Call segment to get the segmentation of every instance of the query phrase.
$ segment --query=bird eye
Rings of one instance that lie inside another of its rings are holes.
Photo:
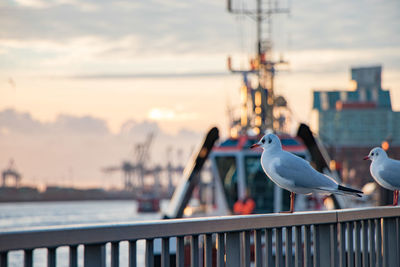
[[[371,153],[371,156],[374,156],[374,153]]]
[[[272,141],[272,139],[270,138],[268,138],[268,143],[271,143]]]
[[[263,139],[260,141],[264,144],[265,143],[265,139]]]

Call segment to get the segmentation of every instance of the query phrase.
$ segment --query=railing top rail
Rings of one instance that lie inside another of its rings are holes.
[[[301,212],[297,212],[293,214],[275,214],[230,216],[208,217],[152,221],[131,223],[103,224],[48,227],[17,231],[0,232],[0,251],[4,251],[22,249],[29,249],[45,247],[56,247],[66,245],[89,244],[129,240],[147,239],[174,236],[196,235],[198,234],[239,231],[267,228],[332,223],[359,220],[363,220],[387,217],[393,217],[400,216],[400,207],[375,207],[367,208],[325,211]]]
[[[337,221],[340,222],[363,220],[382,218],[392,217],[396,217],[400,216],[400,206],[381,206],[379,207],[356,208],[349,209],[337,210],[334,211],[337,213]]]

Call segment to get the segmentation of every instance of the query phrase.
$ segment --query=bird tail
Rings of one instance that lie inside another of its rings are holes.
[[[351,194],[359,197],[362,197],[363,192],[358,190],[343,186],[339,185],[338,186],[338,190],[342,192],[347,194]]]

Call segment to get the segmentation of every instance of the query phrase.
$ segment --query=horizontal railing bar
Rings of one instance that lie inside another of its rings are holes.
[[[308,212],[306,213],[300,212],[292,215],[281,214],[231,216],[209,217],[190,219],[180,219],[166,220],[142,222],[130,224],[96,225],[56,227],[41,228],[32,230],[24,230],[17,232],[6,232],[0,233],[0,251],[21,249],[25,249],[47,247],[54,247],[66,245],[91,244],[120,241],[158,238],[174,236],[191,235],[198,235],[217,232],[229,232],[294,225],[300,225],[318,223],[330,223],[336,221],[336,212]]]
[[[357,208],[338,210],[336,210],[337,214],[337,218],[338,222],[354,221],[359,220],[363,220],[383,218],[392,217],[396,217],[400,215],[400,211],[398,207],[390,206],[380,206],[382,207],[365,208],[355,209]]]
[[[212,217],[164,220],[141,222],[129,224],[125,223],[111,224],[79,225],[74,226],[37,228],[28,230],[0,232],[0,251],[4,251],[48,247],[68,246],[81,244],[93,244],[131,240],[148,239],[177,236],[190,235],[198,235],[219,232],[230,232],[269,228],[292,226],[334,223],[349,220],[354,213],[355,219],[369,219],[374,218],[399,216],[400,212],[400,207],[376,207],[370,208],[324,211],[302,212],[297,212],[293,214],[274,214]]]

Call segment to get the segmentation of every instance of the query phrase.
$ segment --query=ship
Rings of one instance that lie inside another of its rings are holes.
[[[269,213],[278,212],[289,209],[289,192],[277,186],[266,176],[261,167],[260,160],[262,150],[251,150],[250,146],[258,141],[265,133],[270,132],[277,134],[282,143],[283,149],[292,153],[310,162],[315,169],[332,177],[340,182],[338,174],[330,168],[331,159],[321,143],[306,124],[299,124],[296,136],[288,132],[288,119],[290,112],[284,97],[274,94],[274,79],[279,65],[288,63],[281,58],[277,60],[273,60],[271,40],[263,37],[263,21],[270,21],[273,14],[289,12],[283,8],[271,8],[265,9],[258,0],[256,11],[236,9],[229,0],[227,10],[234,14],[246,12],[255,18],[257,31],[256,50],[255,56],[251,57],[248,69],[234,69],[232,62],[232,57],[228,57],[227,63],[230,73],[242,75],[242,83],[240,87],[240,118],[232,118],[230,123],[229,136],[220,141],[218,128],[212,128],[205,137],[202,145],[186,167],[186,171],[175,191],[168,208],[164,213],[164,218],[173,218],[238,214]],[[339,196],[322,197],[318,196],[300,196],[296,199],[295,210],[316,210],[330,208],[343,208],[352,205]],[[211,179],[206,183],[201,177],[202,169],[208,170],[211,174]]]

